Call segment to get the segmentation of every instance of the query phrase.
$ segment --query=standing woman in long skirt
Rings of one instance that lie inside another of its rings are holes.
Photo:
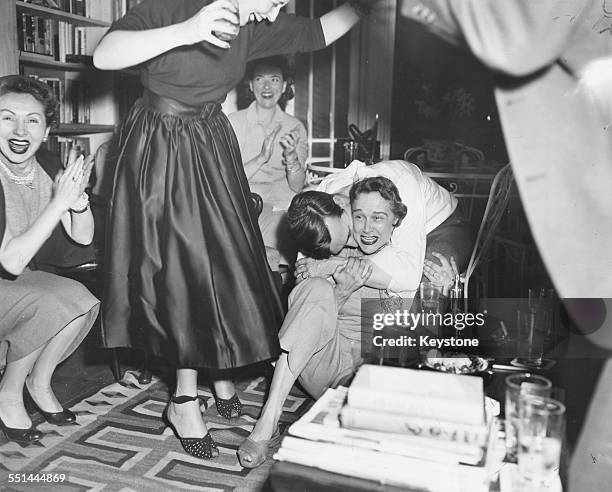
[[[282,320],[281,304],[266,259],[257,219],[249,210],[249,191],[235,135],[220,105],[228,92],[242,79],[247,61],[267,56],[314,50],[325,47],[347,32],[364,13],[364,7],[355,1],[343,5],[315,20],[278,13],[288,0],[147,0],[136,6],[112,26],[94,52],[94,63],[98,68],[114,70],[139,65],[145,91],[122,124],[119,140],[119,154],[109,212],[104,302],[102,319],[104,342],[107,347],[135,346],[152,355],[165,357],[176,366],[177,385],[164,414],[187,452],[207,460],[219,453],[202,417],[197,400],[197,369],[226,370],[276,358],[280,353],[277,332]],[[228,418],[240,413],[241,406],[231,381],[214,381],[218,412]]]

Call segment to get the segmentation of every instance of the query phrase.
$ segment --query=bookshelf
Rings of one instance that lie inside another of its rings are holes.
[[[110,20],[100,20],[82,16],[60,10],[42,6],[18,0],[15,2],[16,12],[20,14],[25,14],[42,17],[48,19],[68,22],[75,26],[82,27],[110,27]],[[110,0],[98,0],[98,3],[102,3]],[[88,2],[87,5],[92,4]]]
[[[52,87],[60,102],[60,125],[52,130],[48,145],[51,150],[63,154],[72,145],[78,145],[84,151],[95,152],[100,145],[111,138],[123,113],[140,91],[138,79],[126,74],[99,71],[93,67],[91,56],[96,45],[114,19],[120,17],[136,1],[118,0],[38,0],[32,1],[14,0],[0,0],[0,44],[3,48],[0,54],[0,76],[17,73],[36,77]]]

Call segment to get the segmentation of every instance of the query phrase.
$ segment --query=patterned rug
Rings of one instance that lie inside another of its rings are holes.
[[[157,378],[149,385],[138,384],[134,375],[128,373],[123,382],[112,384],[71,408],[78,416],[79,425],[64,427],[51,426],[45,422],[37,427],[46,434],[39,444],[24,446],[9,441],[0,446],[0,490],[107,491],[138,492],[167,490],[240,491],[265,490],[272,461],[271,456],[275,450],[271,450],[267,462],[255,470],[243,469],[238,462],[236,452],[241,441],[249,434],[259,413],[266,393],[267,383],[263,378],[236,385],[243,405],[244,416],[229,422],[217,414],[213,396],[208,388],[200,387],[198,393],[209,408],[203,411],[205,419],[219,448],[220,456],[210,461],[194,458],[184,452],[178,440],[162,421],[161,415],[168,398],[168,387]],[[313,401],[295,388],[286,402],[281,420],[281,431],[298,418],[310,407]]]

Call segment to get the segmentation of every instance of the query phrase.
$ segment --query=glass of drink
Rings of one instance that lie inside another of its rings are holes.
[[[440,308],[440,287],[432,282],[421,282],[420,286],[420,290],[421,306],[422,310],[426,312],[438,313]]]
[[[428,331],[430,335],[443,336],[442,327],[438,320],[440,312],[440,286],[428,281],[425,281],[420,283],[420,307],[422,312],[421,327]]]
[[[528,306],[517,311],[517,359],[519,363],[531,367],[538,367],[542,365],[544,349],[545,330],[546,329],[544,316],[545,312],[532,306]]]
[[[530,395],[544,397],[549,397],[552,385],[551,381],[544,377],[527,373],[509,375],[506,379],[505,418],[505,433],[506,453],[507,459],[514,461],[517,455],[519,410],[518,405],[520,396]]]
[[[543,332],[546,339],[552,341],[554,341],[556,329],[555,311],[556,297],[554,289],[541,287],[529,288],[528,295],[529,307],[535,309],[538,313],[538,324]]]
[[[558,401],[551,398],[531,395],[523,395],[519,398],[518,461],[519,473],[523,482],[528,489],[540,490],[551,483],[558,472],[561,452],[565,429],[565,406]]]
[[[230,0],[235,10],[230,13],[235,13],[235,18],[233,22],[225,19],[218,21],[224,24],[227,29],[227,32],[215,30],[212,32],[214,36],[221,40],[229,43],[235,39],[238,35],[240,29],[240,25],[239,10],[238,0]]]

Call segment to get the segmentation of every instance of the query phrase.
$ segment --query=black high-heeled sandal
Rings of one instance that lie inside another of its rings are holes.
[[[48,423],[59,426],[72,425],[78,425],[76,422],[77,417],[73,412],[63,407],[61,412],[45,412],[33,398],[32,391],[28,386],[27,381],[25,382],[25,396],[30,405],[36,407]]]
[[[176,429],[168,417],[167,408],[165,408],[163,417],[166,423],[173,431],[181,443],[184,450],[189,454],[197,458],[209,460],[219,455],[219,452],[217,446],[209,431],[203,438],[182,438],[178,433]],[[184,396],[173,396],[170,398],[170,402],[178,405],[192,401],[197,401],[200,399],[197,395],[192,397],[183,395]]]
[[[218,413],[223,417],[229,420],[233,418],[239,418],[242,414],[242,404],[237,394],[235,392],[232,397],[228,399],[223,399],[218,397],[217,396],[215,400]]]
[[[25,429],[13,428],[6,426],[0,417],[0,428],[8,440],[24,444],[29,444],[40,441],[43,436],[42,432],[37,429],[33,426],[29,428]]]

